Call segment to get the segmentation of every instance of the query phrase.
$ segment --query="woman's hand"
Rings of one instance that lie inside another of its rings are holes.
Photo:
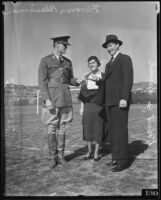
[[[101,79],[100,77],[93,75],[90,77],[90,80],[97,81]]]

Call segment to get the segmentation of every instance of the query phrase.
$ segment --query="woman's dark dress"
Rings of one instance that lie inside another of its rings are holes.
[[[83,140],[90,142],[91,140],[91,142],[95,141],[96,143],[101,144],[106,140],[106,122],[105,118],[100,116],[100,113],[103,107],[94,103],[94,100],[99,98],[99,89],[96,89],[88,90],[86,85],[83,85],[81,88],[79,98],[84,104],[84,109],[82,121],[83,127]]]

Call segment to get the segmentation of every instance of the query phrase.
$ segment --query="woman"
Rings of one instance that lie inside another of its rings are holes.
[[[88,66],[90,69],[90,73],[88,73],[85,77],[85,79],[81,85],[81,88],[80,93],[78,98],[81,100],[81,105],[80,114],[84,116],[82,117],[83,131],[83,140],[87,141],[88,151],[84,159],[86,160],[91,159],[93,158],[92,149],[92,143],[95,143],[94,157],[94,161],[99,161],[100,157],[99,156],[99,148],[105,138],[105,134],[106,128],[105,118],[104,118],[100,116],[100,112],[101,112],[103,107],[100,105],[104,102],[99,102],[99,105],[94,103],[99,99],[99,88],[96,84],[96,80],[98,80],[102,78],[103,74],[99,69],[100,63],[99,59],[95,56],[90,56],[88,59]]]

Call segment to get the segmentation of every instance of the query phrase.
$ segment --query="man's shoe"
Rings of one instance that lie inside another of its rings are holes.
[[[109,167],[116,166],[117,165],[117,161],[114,160],[108,163],[105,163],[106,166],[111,166]]]
[[[49,167],[50,169],[54,169],[58,164],[58,160],[56,159],[54,159],[50,162]]]
[[[100,159],[100,157],[96,158],[94,158],[94,162],[98,162]]]
[[[125,166],[117,165],[115,166],[111,169],[113,172],[119,172],[124,170],[125,168]]]
[[[66,163],[66,161],[62,155],[58,155],[58,164],[61,165],[65,165]]]

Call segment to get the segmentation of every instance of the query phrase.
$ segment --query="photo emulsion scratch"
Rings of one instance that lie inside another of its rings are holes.
[[[9,84],[10,90],[11,94],[12,92],[12,96],[9,100],[9,104],[10,114],[9,120],[7,121],[8,127],[7,125],[9,133],[14,133],[15,131],[16,130],[14,121],[15,117],[15,110],[14,99],[16,95],[15,90],[14,81],[13,77],[11,80],[7,80],[5,84],[5,88],[7,84],[8,86]]]
[[[148,137],[147,144],[152,145],[153,143],[157,143],[156,139],[157,141],[156,135],[152,132],[156,131],[156,128],[158,127],[154,127],[153,123],[154,121],[154,113],[152,113],[152,116],[148,118],[147,119],[147,129]],[[153,81],[154,76],[153,69],[154,68],[156,67],[156,63],[154,62],[149,61],[149,70],[150,74],[149,81],[149,86],[147,88],[150,96],[151,95],[152,95],[154,91],[153,86],[154,84],[153,83],[154,79]],[[153,106],[149,100],[147,107],[146,105],[145,110],[146,108],[148,112],[149,109],[149,111],[153,109]]]
[[[99,11],[99,5],[93,4],[90,5],[84,8],[78,8],[80,7],[72,8],[59,8],[59,9],[54,5],[44,5],[44,7],[40,7],[42,8],[36,6],[33,3],[31,4],[29,9],[23,9],[25,8],[19,9],[14,9],[11,11],[6,11],[2,13],[5,15],[13,14],[26,13],[54,13],[58,14],[71,13],[89,13],[93,12],[98,13]]]

